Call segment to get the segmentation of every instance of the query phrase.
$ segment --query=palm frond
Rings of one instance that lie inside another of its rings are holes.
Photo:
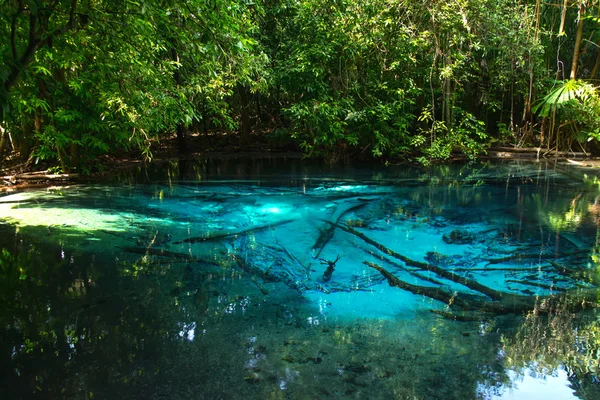
[[[584,102],[593,97],[597,97],[598,95],[595,87],[591,84],[581,80],[571,79],[573,80],[558,81],[556,87],[540,100],[540,102],[533,107],[533,111],[543,117],[549,116],[552,112],[557,110],[572,100],[577,100]]]

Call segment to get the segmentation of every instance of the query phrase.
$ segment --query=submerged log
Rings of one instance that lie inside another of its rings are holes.
[[[458,307],[464,310],[477,310],[494,314],[501,314],[522,313],[534,310],[541,313],[548,313],[558,309],[564,309],[572,311],[580,310],[586,307],[597,307],[600,300],[600,292],[598,288],[578,290],[570,290],[559,294],[544,296],[526,296],[512,295],[506,296],[497,301],[487,301],[470,296],[465,297],[459,293],[450,293],[442,289],[412,285],[401,280],[379,265],[366,261],[363,263],[379,271],[386,279],[389,285],[441,301],[452,307]]]
[[[495,300],[500,300],[505,298],[520,297],[520,296],[502,292],[492,289],[471,279],[454,273],[434,265],[414,260],[400,254],[371,239],[360,232],[350,227],[336,224],[339,228],[358,237],[367,243],[375,247],[383,253],[403,261],[408,266],[413,266],[420,269],[433,272],[442,277],[451,281],[465,286],[473,290],[484,294]]]
[[[280,245],[275,246],[262,243],[258,241],[254,241],[247,235],[241,235],[232,244],[233,253],[232,258],[242,270],[253,276],[258,277],[265,281],[276,282],[280,282],[301,293],[310,289],[308,282],[310,270],[305,266],[284,247]]]
[[[516,260],[525,259],[536,259],[545,260],[551,262],[549,259],[552,255],[537,253],[531,253],[529,254],[516,254],[509,256],[500,258],[492,259],[487,259],[487,265],[493,264],[497,264]],[[560,258],[568,257],[584,253],[590,252],[590,250],[584,250],[578,250],[571,252],[562,254]]]
[[[582,270],[569,267],[550,260],[547,260],[549,264],[551,264],[553,268],[554,267],[555,271],[564,276],[571,277],[576,274],[580,272]]]
[[[333,261],[322,259],[320,259],[322,265],[327,265],[327,267],[322,277],[323,281],[327,282],[332,279],[331,278],[334,271],[336,265],[340,258],[340,255],[337,255],[336,259]]]
[[[541,312],[548,312],[560,306],[572,310],[579,310],[587,306],[598,306],[600,302],[600,288],[573,290],[568,290],[562,293],[545,296],[532,297],[503,292],[492,289],[473,280],[453,273],[437,266],[413,260],[396,252],[369,238],[365,235],[350,227],[338,225],[341,229],[358,237],[385,253],[404,262],[408,266],[413,266],[425,270],[431,271],[444,278],[463,285],[473,290],[486,295],[495,301],[488,302],[469,299],[470,307],[475,306],[481,310],[498,314],[519,313],[536,309]],[[440,293],[434,293],[437,297]]]
[[[368,253],[373,256],[413,276],[421,280],[436,284],[442,287],[443,283],[433,278],[423,275],[418,272],[420,269],[413,270],[406,267],[398,263],[391,260],[383,255],[370,251]]]
[[[549,285],[541,283],[528,280],[520,280],[508,279],[510,280],[506,280],[506,282],[515,283],[527,286],[532,286],[559,292],[564,292],[566,289],[552,285]]]
[[[353,210],[355,210],[364,206],[370,201],[375,200],[374,198],[361,197],[346,201],[335,210],[327,224],[323,227],[319,228],[320,234],[312,248],[313,254],[313,258],[317,259],[325,246],[333,237],[335,228],[341,218],[347,213]]]
[[[491,268],[486,268],[488,267],[480,268],[468,268],[464,267],[458,268],[454,268],[448,269],[452,271],[465,272],[490,272],[499,271],[522,272],[537,272],[543,270],[553,269],[553,266],[538,266],[536,267],[523,267]]]
[[[453,320],[451,321],[467,322],[480,321],[482,316],[463,314],[457,314],[449,312],[438,310],[433,310],[433,309],[429,311],[446,319]]]
[[[542,260],[546,258],[546,256],[542,254],[536,253],[529,254],[515,254],[508,256],[499,258],[483,260],[487,261],[486,265],[490,265],[504,263],[517,260],[526,259],[538,259]]]
[[[470,302],[457,295],[438,288],[410,284],[398,278],[382,267],[374,263],[367,261],[363,261],[364,264],[380,272],[388,282],[389,286],[398,287],[414,294],[423,295],[445,303],[452,307],[453,306],[457,306],[463,309],[471,310],[477,308],[470,303]]]
[[[136,247],[116,247],[122,250],[129,253],[143,255],[149,255],[161,257],[169,257],[182,260],[220,266],[223,264],[214,260],[192,256],[188,254],[184,253],[175,252],[163,249],[158,248]]]
[[[221,231],[209,232],[203,236],[193,237],[178,241],[172,244],[192,243],[190,244],[201,242],[223,239],[229,237],[267,229],[273,227],[289,223],[295,221],[295,219],[286,219],[282,220],[259,225],[230,230]]]
[[[235,255],[234,260],[243,271],[253,276],[261,278],[264,282],[281,282],[300,293],[310,289],[310,287],[303,281],[295,280],[290,276],[284,275],[286,274],[277,273],[270,268],[265,270],[261,269],[253,263],[248,261],[246,258],[241,255]]]

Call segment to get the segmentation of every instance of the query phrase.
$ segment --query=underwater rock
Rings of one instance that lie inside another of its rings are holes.
[[[432,264],[442,267],[446,267],[452,265],[454,262],[454,258],[437,252],[435,252],[429,251],[431,252],[427,252],[426,256],[424,257],[426,261]]]
[[[281,358],[283,359],[280,359],[289,363],[295,363],[296,361],[295,359],[292,355],[288,354]]]
[[[448,235],[443,235],[443,241],[448,244],[472,244],[475,239],[474,235],[469,232],[465,230],[454,230]]]
[[[430,219],[430,225],[437,228],[443,228],[447,226],[447,223],[443,220],[435,218],[436,219]]]
[[[376,376],[381,379],[384,378],[390,378],[394,376],[394,373],[388,370],[379,370],[378,372],[377,370]]]
[[[344,370],[353,372],[358,373],[365,373],[371,370],[371,367],[363,363],[358,362],[354,361],[350,361],[347,365],[344,366]]]
[[[348,219],[350,220],[346,220],[346,225],[355,228],[367,228],[368,226],[367,222],[361,219]]]
[[[344,382],[347,383],[354,385],[358,387],[364,387],[362,388],[369,386],[367,382],[361,379],[356,376],[349,376],[344,379]]]
[[[311,363],[315,364],[319,364],[323,361],[322,357],[318,356],[314,357],[308,357],[300,361],[301,364]]]
[[[262,377],[259,373],[255,372],[251,372],[242,379],[248,383],[255,384],[261,381]]]

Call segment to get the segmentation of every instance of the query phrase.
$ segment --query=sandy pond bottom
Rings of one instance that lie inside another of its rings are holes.
[[[564,301],[544,309],[551,296],[577,296],[597,289],[598,189],[563,172],[515,164],[474,169],[410,171],[375,178],[295,176],[287,179],[159,180],[139,183],[81,186],[17,193],[0,198],[1,290],[0,297],[0,398],[133,399],[299,399],[334,398],[379,399],[598,399],[598,350],[600,342],[598,317],[588,301],[583,312]],[[517,312],[490,312],[488,305],[496,302],[471,282],[530,301],[533,307]],[[386,273],[414,288],[407,291],[391,285]],[[431,290],[443,297],[432,299]]]

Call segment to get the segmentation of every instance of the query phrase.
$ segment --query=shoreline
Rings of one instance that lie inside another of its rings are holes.
[[[114,155],[103,155],[99,157],[97,166],[100,171],[93,172],[88,175],[77,173],[53,173],[51,168],[36,170],[27,162],[13,165],[0,169],[0,193],[68,184],[97,182],[137,168],[183,160],[218,159],[228,160],[235,159],[245,160],[254,159],[282,159],[314,161],[322,162],[321,158],[309,158],[297,149],[285,149],[285,145],[262,141],[257,147],[243,149],[237,137],[232,140],[223,135],[216,138],[222,143],[215,144],[211,137],[195,135],[188,138],[190,146],[185,154],[178,154],[175,137],[154,143],[153,156],[151,160],[144,160],[141,154],[132,151],[118,153]],[[561,161],[569,164],[586,168],[600,168],[600,158],[577,152],[559,152],[538,148],[491,147],[478,160],[519,161],[530,162],[551,161]],[[456,154],[439,164],[469,161],[466,157],[460,154]],[[384,165],[384,161],[372,160],[359,160],[360,164]],[[407,161],[388,162],[387,165],[420,164]],[[207,141],[212,142],[207,147]]]

